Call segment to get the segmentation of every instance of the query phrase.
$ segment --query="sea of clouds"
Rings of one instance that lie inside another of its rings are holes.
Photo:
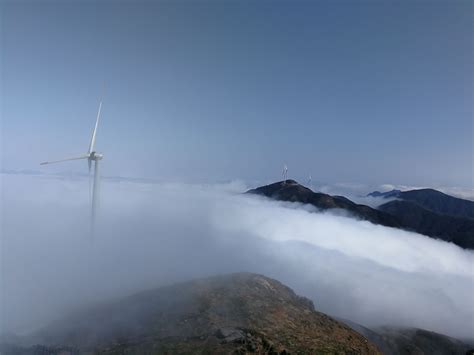
[[[367,326],[389,325],[419,327],[462,338],[470,338],[474,333],[474,252],[417,234],[376,225],[352,218],[339,211],[319,212],[308,206],[279,202],[242,194],[248,187],[238,182],[222,184],[145,183],[105,179],[102,183],[98,223],[94,237],[89,234],[89,183],[87,178],[66,178],[39,175],[1,174],[1,293],[0,325],[3,332],[27,333],[88,304],[122,297],[138,291],[192,278],[239,271],[257,272],[275,278],[293,288],[296,292],[313,300],[318,310],[337,317],[349,319]]]

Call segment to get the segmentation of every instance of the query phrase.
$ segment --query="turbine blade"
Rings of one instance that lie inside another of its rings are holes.
[[[91,141],[89,147],[89,154],[94,151],[95,146],[96,134],[98,126],[101,110],[102,102],[101,100],[100,102],[98,111],[95,125],[91,139]]]
[[[73,157],[71,157],[59,160],[51,161],[41,162],[40,165],[45,165],[49,164],[58,163],[66,161],[74,160],[85,159],[89,158],[90,155],[88,154],[84,154],[84,155]]]

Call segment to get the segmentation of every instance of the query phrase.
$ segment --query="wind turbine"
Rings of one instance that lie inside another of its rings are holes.
[[[282,174],[283,180],[283,184],[286,184],[288,172],[288,168],[286,164],[285,164],[283,168]]]
[[[91,217],[91,230],[92,232],[95,224],[96,215],[98,206],[98,198],[100,178],[99,165],[100,160],[103,158],[103,154],[96,152],[95,149],[96,135],[100,117],[102,104],[102,100],[101,99],[99,106],[95,125],[93,130],[91,139],[87,153],[81,155],[54,161],[48,161],[40,163],[40,165],[44,165],[58,163],[73,160],[87,159],[88,161],[89,177],[90,175],[92,166],[92,162],[94,162],[94,174],[92,194]]]
[[[312,188],[312,177],[310,174],[308,180],[308,185],[311,190]]]

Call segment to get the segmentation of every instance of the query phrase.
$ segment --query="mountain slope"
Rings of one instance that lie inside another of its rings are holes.
[[[384,348],[384,354],[391,355],[418,354],[440,355],[451,354],[466,354],[473,349],[472,347],[456,339],[440,334],[422,329],[408,328],[404,328],[382,327],[375,330],[382,340]]]
[[[310,204],[322,210],[337,208],[345,210],[351,213],[360,219],[367,220],[374,223],[392,227],[400,227],[400,223],[392,216],[383,212],[364,205],[357,204],[342,196],[332,196],[322,193],[317,193],[299,184],[293,180],[287,180],[286,182],[282,181],[247,191],[247,193],[265,196],[277,200]]]
[[[470,201],[458,199],[429,189],[404,192],[394,190],[387,193],[374,192],[368,196],[397,197],[397,199],[382,205],[376,209],[363,205],[357,204],[342,196],[331,196],[326,194],[314,192],[292,180],[287,180],[260,187],[247,191],[247,193],[265,196],[277,200],[310,204],[322,210],[337,208],[342,209],[361,219],[369,221],[376,224],[408,230],[453,243],[461,247],[474,249],[474,219],[458,217],[438,213],[424,207],[420,203],[438,210],[448,210],[454,212],[467,214]],[[446,208],[439,206],[444,201],[451,201]],[[398,200],[399,195],[410,200]],[[415,199],[421,203],[414,201]]]
[[[386,355],[419,354],[435,355],[454,354],[465,354],[472,350],[474,346],[465,343],[457,339],[449,337],[445,335],[421,329],[414,328],[380,327],[370,329],[348,320],[340,319],[343,322],[359,333],[365,336],[371,341]]]
[[[397,197],[405,200],[414,202],[427,209],[437,213],[466,218],[474,218],[474,202],[450,196],[436,190],[430,189],[422,189],[418,190],[414,190],[402,192]]]
[[[397,217],[404,227],[425,235],[427,235],[451,242],[465,248],[474,249],[474,219],[456,217],[436,213],[422,207],[416,203],[410,201],[396,200],[379,206],[379,210],[383,211]]]
[[[474,219],[474,201],[465,200],[463,199],[454,197],[433,189],[420,189],[416,190],[405,191],[395,190],[383,193],[376,191],[367,195],[374,197],[395,198],[416,203],[422,207],[433,212],[458,217]]]
[[[39,343],[49,346],[56,344],[76,347],[80,352],[93,351],[109,354],[160,354],[164,353],[183,354],[225,354],[249,352],[275,354],[300,353],[379,354],[377,348],[365,338],[347,326],[315,310],[311,301],[297,295],[289,288],[274,280],[256,274],[239,273],[183,283],[144,292],[104,306],[99,306],[57,322],[37,333],[30,341],[33,345]]]

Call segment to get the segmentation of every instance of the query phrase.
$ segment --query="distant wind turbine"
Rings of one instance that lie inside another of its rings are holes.
[[[308,182],[308,186],[311,190],[312,188],[312,177],[313,176],[309,175]]]
[[[40,165],[44,165],[63,162],[72,160],[87,159],[88,161],[89,177],[91,172],[92,163],[94,160],[94,176],[92,194],[91,217],[91,230],[92,232],[95,224],[96,215],[98,206],[98,198],[100,177],[99,172],[99,161],[103,158],[103,154],[96,152],[95,149],[96,135],[100,117],[102,104],[102,100],[100,100],[96,121],[87,153],[77,156],[54,161],[48,161],[40,163]]]
[[[283,168],[282,175],[283,179],[283,183],[285,184],[287,180],[288,172],[288,168],[286,164],[285,164]]]

